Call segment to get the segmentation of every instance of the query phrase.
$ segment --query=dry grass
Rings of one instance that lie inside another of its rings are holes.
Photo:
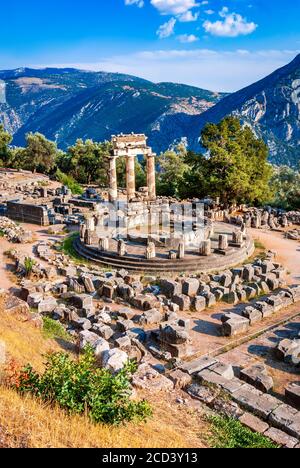
[[[8,314],[0,314],[0,340],[5,342],[8,354],[21,365],[27,364],[29,362],[38,371],[42,370],[44,360],[43,355],[50,351],[57,351],[61,349],[58,343],[53,340],[45,339],[43,335],[39,329],[30,324],[30,322],[24,322],[21,317],[18,319]]]
[[[148,399],[153,405],[154,415],[147,423],[136,424],[132,423],[119,427],[112,427],[101,425],[96,425],[90,422],[87,417],[68,414],[59,408],[47,405],[29,396],[23,397],[13,390],[0,385],[0,446],[40,448],[46,447],[121,448],[188,448],[205,447],[204,436],[207,430],[207,425],[196,410],[190,409],[175,402],[176,394],[158,394],[154,395],[142,394],[137,396]],[[49,351],[61,349],[58,343],[44,337],[40,330],[35,328],[28,322],[23,322],[6,314],[0,313],[0,340],[6,342],[8,353],[22,365],[29,362],[39,371],[43,366],[43,355]]]
[[[198,415],[189,412],[184,408],[175,407],[162,401],[156,405],[154,416],[146,423],[136,424],[132,423],[121,427],[112,427],[101,425],[94,425],[85,416],[70,416],[60,409],[47,406],[30,397],[22,397],[12,390],[3,388],[0,391],[0,425],[3,429],[10,447],[19,447],[42,448],[50,447],[61,448],[144,448],[195,448],[204,446],[201,440],[201,434],[203,437],[203,426]]]

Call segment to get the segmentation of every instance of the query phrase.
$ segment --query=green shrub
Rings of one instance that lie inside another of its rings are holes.
[[[118,424],[133,420],[144,420],[151,415],[151,408],[146,401],[135,402],[131,400],[130,378],[137,368],[133,362],[129,362],[118,374],[113,375],[106,369],[97,368],[93,350],[88,346],[78,360],[73,360],[69,354],[60,352],[47,355],[44,373],[38,375],[29,364],[17,375],[17,383],[13,386],[22,394],[29,393],[47,402],[57,403],[64,409],[77,414],[85,413],[96,423]]]
[[[35,264],[35,260],[30,257],[26,257],[24,261],[25,272],[26,276],[30,276],[31,273]]]
[[[279,448],[274,444],[268,438],[258,433],[253,432],[249,429],[245,427],[238,421],[232,418],[217,416],[210,416],[209,420],[211,424],[211,434],[208,441],[213,448]]]
[[[73,341],[72,336],[69,334],[67,332],[64,328],[61,323],[50,318],[44,315],[43,320],[43,332],[46,337],[49,338],[53,339],[58,338],[64,339],[66,341]]]
[[[80,184],[72,177],[66,174],[65,174],[58,169],[55,175],[57,180],[62,184],[66,186],[71,190],[72,194],[75,194],[82,195],[84,191]]]

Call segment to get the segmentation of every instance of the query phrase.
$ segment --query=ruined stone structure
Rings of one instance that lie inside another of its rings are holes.
[[[146,157],[147,163],[147,177],[148,199],[151,200],[155,200],[156,196],[155,171],[155,155],[150,147],[148,147],[146,141],[147,139],[145,135],[139,134],[121,135],[115,136],[112,137],[113,153],[110,158],[109,165],[109,201],[114,202],[117,200],[118,196],[116,161],[118,157],[126,157],[126,179],[127,195],[128,201],[134,200],[136,191],[135,176],[135,157],[139,155]]]
[[[32,204],[27,204],[15,202],[10,202],[10,200],[7,204],[7,216],[11,219],[21,222],[32,224],[36,224],[42,226],[49,226],[49,219],[46,207]]]

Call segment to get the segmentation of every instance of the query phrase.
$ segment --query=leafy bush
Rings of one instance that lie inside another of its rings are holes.
[[[253,432],[249,429],[245,427],[238,421],[232,418],[217,416],[211,416],[209,419],[212,425],[211,430],[211,435],[209,438],[209,442],[213,448],[279,448],[274,444],[268,438],[258,433]]]
[[[106,369],[97,368],[94,354],[91,348],[87,347],[84,352],[77,360],[73,360],[68,353],[54,353],[47,355],[44,373],[38,375],[29,364],[14,379],[13,387],[23,394],[31,394],[47,402],[59,404],[62,408],[74,413],[80,414],[85,413],[96,423],[119,424],[126,421],[137,420],[144,420],[151,415],[151,408],[145,400],[137,402],[131,400],[130,378],[137,368],[133,362],[129,362],[118,374],[113,375]]]
[[[35,264],[35,260],[30,257],[26,257],[24,261],[25,272],[26,276],[30,276],[31,273]]]
[[[81,195],[84,191],[80,184],[72,177],[62,172],[58,169],[57,168],[56,175],[56,179],[62,184],[66,186],[71,190],[72,194],[76,194]]]

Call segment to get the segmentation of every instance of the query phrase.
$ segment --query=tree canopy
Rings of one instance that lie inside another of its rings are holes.
[[[0,124],[0,166],[5,166],[9,164],[10,157],[11,151],[9,147],[10,144],[12,140],[12,136],[7,132],[5,131],[4,126]]]
[[[218,124],[207,124],[201,135],[201,144],[206,151],[206,155],[196,155],[190,152],[186,159],[189,169],[185,175],[186,186],[183,191],[185,196],[204,196],[219,197],[223,203],[241,202],[252,203],[263,203],[269,199],[271,195],[269,187],[269,181],[272,174],[272,168],[268,161],[268,149],[265,143],[254,135],[250,128],[241,126],[239,119],[232,117],[227,117]]]

